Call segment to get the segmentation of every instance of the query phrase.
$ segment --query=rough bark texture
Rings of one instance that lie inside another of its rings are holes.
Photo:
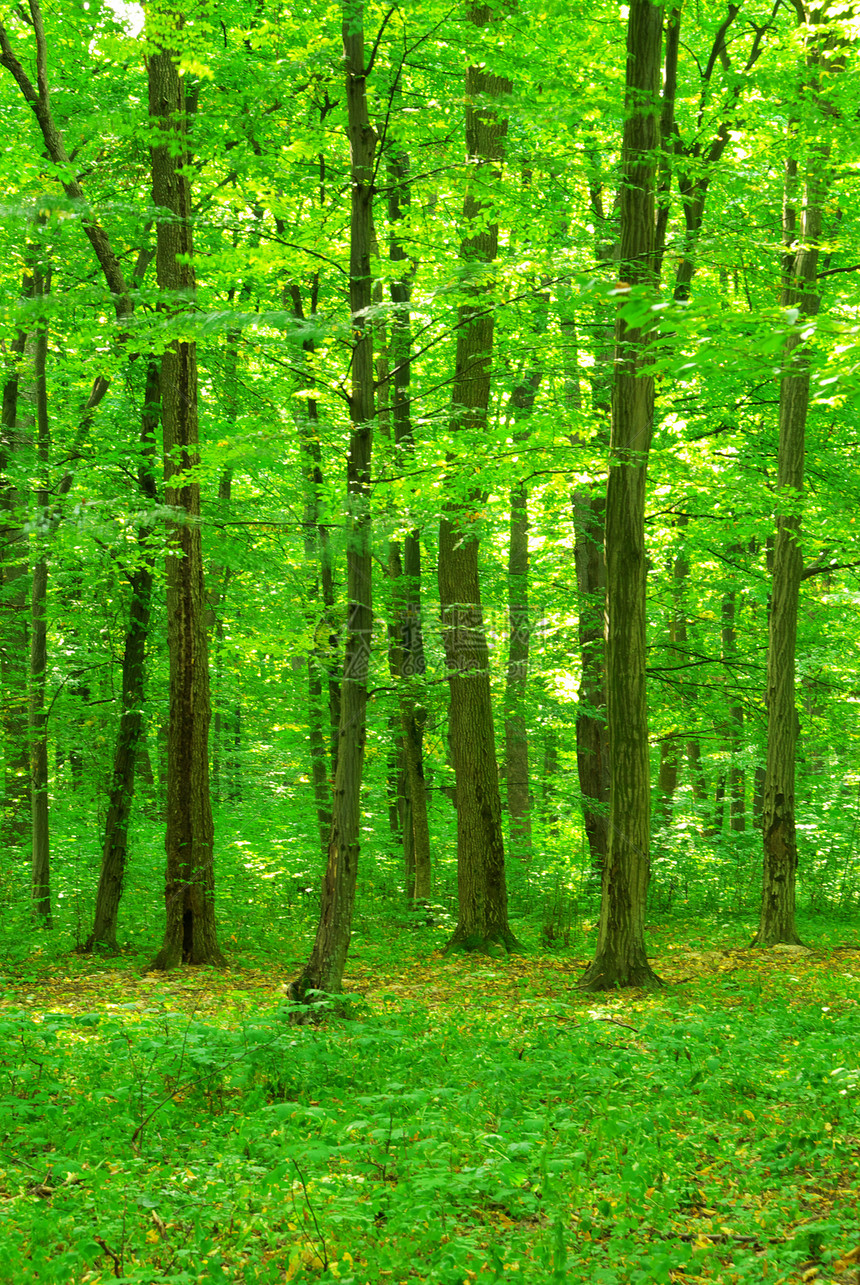
[[[350,300],[353,330],[350,402],[351,432],[347,472],[348,514],[347,587],[348,602],[337,763],[327,863],[323,881],[318,928],[311,956],[290,991],[302,1003],[318,992],[340,993],[350,940],[359,851],[359,813],[366,733],[367,682],[372,628],[372,561],[369,490],[374,404],[373,335],[367,314],[373,299],[370,261],[372,230],[373,170],[376,137],[368,116],[362,5],[346,2],[343,7],[343,35],[351,167]]]
[[[154,571],[154,559],[150,529],[142,524],[136,533],[140,562],[130,578],[131,597],[123,657],[121,711],[114,755],[93,929],[83,946],[84,953],[98,949],[117,950],[117,915],[123,888],[127,858],[128,832],[135,782],[135,770],[143,740],[143,707],[145,696],[145,658],[151,611]],[[159,420],[160,383],[158,365],[152,358],[148,365],[141,421],[141,460],[138,470],[138,483],[142,498],[153,504],[157,499],[154,471],[155,441]]]
[[[195,343],[179,338],[164,351],[161,370],[161,410],[164,440],[165,501],[176,513],[167,560],[167,601],[170,674],[166,828],[165,938],[151,967],[164,971],[182,962],[224,964],[217,940],[214,901],[213,825],[209,787],[208,736],[211,715],[207,650],[199,484],[187,476],[198,460],[197,368]],[[157,223],[157,275],[165,312],[180,312],[194,287],[190,189],[187,174],[185,91],[171,52],[163,48],[150,55],[148,65],[150,115],[157,132],[152,152],[152,184],[154,205],[170,214]]]
[[[805,451],[805,432],[810,396],[809,357],[798,334],[787,340],[783,356],[784,374],[780,384],[776,538],[774,550],[767,672],[768,736],[763,805],[763,879],[760,924],[753,944],[799,943],[795,922],[795,883],[798,858],[795,825],[795,751],[799,731],[795,669],[799,592],[803,568],[801,538]],[[780,302],[787,308],[796,307],[801,315],[811,317],[818,312],[819,300],[816,285],[828,151],[823,145],[809,163],[799,237],[795,241],[792,193],[793,173],[788,173],[784,222],[790,256]]]
[[[457,489],[450,477],[440,525],[438,574],[444,647],[450,687],[450,736],[456,783],[459,917],[447,949],[512,949],[517,945],[508,920],[501,810],[489,675],[489,660],[480,594],[478,563],[479,540],[474,520],[481,503],[477,494],[469,501],[451,493]],[[484,270],[497,256],[498,227],[488,206],[487,194],[498,180],[507,122],[491,102],[510,90],[510,83],[481,67],[470,66],[466,76],[466,142],[471,178],[464,205],[465,234],[460,253],[466,269]],[[492,295],[476,284],[459,312],[451,429],[475,442],[486,427],[494,330]],[[493,20],[489,8],[473,8],[470,19],[483,26]]]
[[[646,613],[644,517],[646,470],[653,423],[654,381],[649,372],[648,334],[628,326],[621,311],[616,328],[616,363],[606,516],[607,603],[607,693],[611,769],[609,847],[603,877],[601,914],[596,954],[582,981],[587,989],[598,990],[656,982],[645,952],[644,915],[650,871],[650,775],[645,675]],[[633,287],[648,288],[654,281],[655,165],[662,40],[662,7],[647,0],[632,0],[628,20],[625,123],[622,147],[621,231],[621,275]]]

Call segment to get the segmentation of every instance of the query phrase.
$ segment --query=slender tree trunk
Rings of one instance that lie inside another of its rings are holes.
[[[528,590],[529,552],[528,492],[524,483],[519,483],[510,490],[509,552],[507,578],[509,641],[505,694],[505,775],[511,856],[528,862],[532,854],[531,802],[528,733],[525,711],[529,667],[530,633]]]
[[[376,137],[369,121],[362,4],[344,0],[342,25],[351,163],[350,294],[352,334],[350,409],[351,429],[347,476],[348,520],[347,579],[348,602],[338,752],[328,859],[323,881],[318,928],[312,954],[290,991],[300,1002],[312,998],[313,992],[340,993],[350,940],[359,851],[359,810],[365,746],[367,691],[372,624],[372,560],[370,498],[369,491],[374,403],[373,336],[368,314],[372,301],[371,269],[373,174]]]
[[[542,815],[548,837],[557,838],[559,833],[558,776],[559,767],[558,758],[558,734],[555,726],[547,725],[544,729]]]
[[[426,670],[422,625],[420,529],[411,525],[403,539],[390,542],[388,563],[394,603],[392,670],[397,679],[405,802],[403,821],[404,862],[407,873],[407,897],[415,903],[429,903],[432,889],[431,850],[423,756],[423,736],[427,712],[420,699]],[[392,392],[390,414],[394,432],[395,457],[405,472],[416,447],[410,400],[411,370],[411,269],[406,249],[401,240],[401,227],[410,207],[409,155],[398,149],[388,165],[389,256],[392,268],[391,296],[392,310],[390,357],[392,369],[390,379]]]
[[[609,756],[606,714],[606,661],[605,622],[606,576],[604,547],[606,495],[605,484],[575,486],[571,496],[575,536],[574,551],[577,593],[578,631],[581,670],[576,717],[577,770],[582,800],[583,822],[589,848],[592,876],[601,880],[608,848]],[[610,418],[613,358],[609,328],[601,324],[593,384],[593,409],[597,423],[597,441],[602,448],[609,447],[606,426]],[[565,400],[569,409],[578,413],[582,410],[577,332],[575,320],[571,315],[561,322],[565,343]],[[598,259],[601,263],[615,259],[618,249],[599,240]],[[592,191],[592,208],[601,225],[605,222],[600,193],[596,186]],[[573,447],[582,445],[579,433],[571,437]]]
[[[529,531],[528,490],[525,481],[517,481],[509,492],[510,511],[508,571],[507,578],[509,646],[504,702],[505,720],[505,772],[511,855],[528,862],[532,855],[532,801],[530,783],[529,744],[525,708],[528,684],[531,636],[529,606]],[[523,446],[528,439],[528,424],[543,377],[543,363],[538,359],[529,370],[523,372],[511,394],[508,411],[508,424],[513,421],[513,440]],[[546,331],[548,296],[539,297],[539,312],[534,326],[536,343]]]
[[[33,340],[33,394],[35,418],[37,466],[39,481],[36,495],[39,530],[36,537],[40,548],[34,565],[31,586],[31,620],[29,720],[32,847],[32,882],[33,912],[46,928],[52,927],[50,883],[49,786],[46,691],[47,661],[48,507],[50,499],[50,440],[46,376],[48,337],[46,324],[39,321]],[[38,269],[35,273],[35,293],[37,297],[48,293],[49,285]]]
[[[337,646],[333,570],[329,534],[322,509],[323,475],[319,428],[319,403],[313,392],[314,374],[311,366],[307,376],[309,390],[299,424],[300,450],[304,488],[304,552],[309,584],[307,600],[308,622],[314,636],[307,658],[309,741],[312,780],[321,852],[327,860],[332,818],[332,787],[337,761],[337,732],[340,716],[340,685],[335,673]],[[291,305],[297,320],[306,320],[299,285],[294,283],[290,290]],[[310,313],[314,316],[318,307],[319,276],[314,273],[310,298]],[[314,339],[306,338],[301,345],[309,366],[315,350]],[[323,677],[327,686],[328,733],[323,705]]]
[[[149,526],[141,525],[137,531],[139,562],[130,582],[131,597],[122,668],[121,714],[114,755],[93,929],[82,948],[86,954],[98,948],[117,950],[117,919],[127,863],[128,831],[135,784],[135,771],[143,738],[143,707],[145,696],[145,658],[151,611],[155,558]],[[154,468],[160,397],[159,366],[154,358],[149,358],[141,419],[141,462],[138,469],[138,483],[142,498],[152,504],[157,500]]]
[[[477,494],[465,502],[450,477],[440,524],[438,572],[444,647],[450,687],[450,731],[456,783],[459,918],[447,950],[514,949],[517,944],[509,925],[499,787],[489,675],[489,657],[481,602],[478,563],[479,540],[474,524],[474,510],[481,505]],[[490,264],[497,257],[498,227],[485,194],[499,178],[508,120],[499,114],[495,101],[511,89],[510,82],[479,66],[469,66],[466,76],[466,142],[471,179],[464,203],[465,233],[460,256],[466,266]],[[475,288],[474,297],[460,307],[450,429],[456,435],[465,432],[475,441],[486,428],[495,319],[487,291]],[[474,7],[469,16],[476,25],[485,26],[494,19],[489,7]]]
[[[673,616],[670,628],[670,638],[679,656],[683,654],[688,644],[687,607],[687,584],[690,572],[690,562],[683,533],[675,554],[672,571]],[[685,747],[688,767],[694,798],[701,803],[707,796],[707,785],[704,773],[699,735],[687,736]],[[682,681],[681,696],[685,721],[698,706],[698,692],[695,684]],[[688,516],[682,515],[678,518],[677,525],[682,534],[688,524]],[[675,754],[680,768],[681,746],[676,743]]]
[[[211,792],[216,805],[222,801],[224,746],[224,724],[223,711],[227,696],[224,669],[224,634],[223,607],[231,577],[231,567],[212,563],[206,578],[206,620],[207,646],[211,653],[212,721],[210,744]],[[227,334],[223,386],[223,415],[231,430],[236,421],[240,331],[233,330]],[[226,464],[221,470],[218,481],[217,509],[219,520],[228,520],[231,506],[233,467]],[[240,300],[246,300],[250,295],[250,285],[246,282],[239,293]],[[232,287],[227,297],[232,304],[237,292]]]
[[[606,516],[608,721],[611,768],[609,847],[603,878],[601,917],[595,958],[585,974],[582,985],[593,990],[653,983],[657,980],[647,960],[644,937],[644,915],[650,871],[650,775],[645,674],[646,606],[644,519],[646,469],[653,424],[654,392],[647,333],[628,325],[621,310],[616,326],[616,363]],[[655,168],[662,39],[662,7],[647,0],[630,0],[628,24],[626,84],[626,116],[622,149],[621,228],[621,274],[630,287],[646,290],[654,284]]]
[[[211,713],[206,635],[199,483],[187,476],[198,460],[197,367],[195,342],[173,341],[163,353],[161,373],[161,410],[164,435],[165,500],[175,513],[167,562],[167,602],[170,669],[166,846],[167,862],[165,890],[166,922],[164,941],[151,967],[164,971],[182,962],[224,964],[217,938],[214,902],[214,836],[209,786],[208,738]],[[157,209],[170,212],[157,223],[157,274],[165,312],[176,312],[195,288],[184,87],[171,51],[162,47],[148,55],[149,105],[156,140],[152,150],[153,202]]]
[[[0,724],[2,728],[4,769],[2,815],[0,819],[0,844],[11,847],[23,847],[30,817],[30,770],[28,722],[28,580],[29,564],[26,529],[26,492],[20,480],[25,458],[32,446],[29,433],[25,431],[20,412],[19,383],[27,339],[26,333],[20,330],[9,344],[9,356],[15,364],[3,390],[2,421],[2,441],[0,445],[0,512],[2,552],[2,638],[0,642],[0,680],[2,684],[2,706],[0,710]],[[32,298],[34,287],[32,275],[24,278],[22,296]]]
[[[772,581],[767,674],[768,737],[763,806],[763,877],[760,925],[753,944],[799,943],[795,920],[795,892],[798,857],[795,824],[795,758],[799,724],[796,703],[795,670],[799,592],[803,569],[801,543],[805,453],[805,433],[810,397],[809,350],[796,332],[786,341],[780,387],[776,533]],[[795,199],[796,165],[789,161],[783,224],[787,250],[781,304],[797,310],[797,316],[815,317],[821,301],[816,286],[823,209],[827,186],[828,146],[821,140],[809,159],[800,227],[796,229]],[[819,98],[820,80],[826,73],[818,33],[812,36],[818,46],[809,56],[810,79],[824,115],[826,104]],[[810,13],[810,23],[824,16],[822,9]]]
[[[721,633],[723,659],[727,672],[727,681],[730,687],[727,697],[728,706],[726,728],[726,740],[730,756],[726,782],[729,799],[729,813],[730,829],[734,832],[744,832],[746,825],[745,798],[745,775],[740,760],[743,742],[744,711],[735,689],[736,677],[733,671],[733,663],[737,655],[737,595],[733,589],[728,589],[723,597]],[[729,556],[742,554],[741,546],[730,546],[728,552]]]

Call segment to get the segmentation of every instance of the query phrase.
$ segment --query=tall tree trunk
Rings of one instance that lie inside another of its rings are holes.
[[[0,445],[0,532],[3,594],[0,615],[2,634],[0,638],[0,679],[2,683],[2,705],[0,709],[0,726],[2,730],[4,774],[0,842],[5,847],[23,847],[30,817],[30,774],[28,716],[28,580],[29,564],[26,529],[26,492],[20,480],[25,456],[32,447],[31,432],[26,431],[21,417],[19,387],[27,338],[26,332],[19,330],[8,346],[10,358],[15,364],[4,386],[2,412],[2,441]],[[24,278],[22,296],[32,298],[34,280],[28,273]]]
[[[730,757],[726,780],[726,786],[729,798],[729,811],[730,829],[734,832],[744,832],[746,823],[745,800],[745,775],[739,759],[743,744],[744,711],[737,694],[734,665],[737,655],[737,595],[731,587],[723,594],[722,607],[721,635],[723,661],[726,668],[727,700],[726,743]],[[728,556],[738,555],[743,551],[739,545],[729,547]]]
[[[456,782],[459,920],[446,949],[515,949],[517,942],[509,926],[499,788],[489,674],[489,658],[481,601],[478,564],[479,541],[474,524],[474,510],[481,505],[477,493],[465,501],[450,477],[440,524],[438,573],[444,646],[450,689],[450,732]],[[499,114],[495,100],[512,89],[509,81],[493,74],[484,65],[468,67],[466,78],[466,143],[471,178],[464,204],[465,231],[460,257],[467,267],[485,266],[497,258],[498,227],[485,195],[499,179],[508,120]],[[459,308],[456,361],[452,398],[451,429],[454,436],[466,432],[473,441],[486,429],[495,318],[486,289],[472,287],[473,298]],[[470,9],[470,20],[484,27],[495,18],[488,5]]]
[[[603,877],[601,914],[596,954],[582,981],[586,989],[597,990],[656,982],[645,952],[644,917],[650,870],[650,774],[645,673],[646,633],[646,563],[644,524],[646,469],[653,424],[654,382],[648,370],[650,363],[648,333],[626,323],[622,306],[616,326],[616,362],[606,515],[608,720],[611,769],[609,847]],[[655,160],[658,142],[657,117],[662,40],[662,7],[647,0],[631,0],[628,21],[626,81],[626,115],[622,145],[621,230],[621,276],[631,287],[646,290],[654,284]]]
[[[187,476],[198,462],[197,366],[195,342],[178,339],[165,348],[161,370],[161,409],[164,438],[165,501],[175,514],[167,560],[167,598],[170,681],[166,839],[165,936],[152,968],[164,971],[182,962],[224,964],[217,938],[214,902],[213,824],[209,788],[208,735],[211,715],[206,634],[199,482]],[[157,223],[157,275],[165,312],[177,312],[195,287],[184,86],[172,51],[161,46],[148,56],[149,108],[156,141],[152,149],[153,202],[157,210],[170,212]],[[155,12],[162,21],[182,21],[159,5]],[[158,39],[169,38],[162,26]]]
[[[337,732],[340,716],[340,684],[336,675],[337,643],[334,585],[331,546],[322,508],[323,477],[321,448],[319,436],[319,403],[313,392],[314,377],[312,367],[306,377],[309,391],[299,422],[299,444],[304,489],[303,540],[309,587],[307,598],[308,622],[314,638],[307,659],[309,740],[312,782],[321,852],[327,860],[332,817],[332,786],[337,766]],[[294,282],[289,290],[293,314],[301,321],[306,320],[300,287]],[[310,314],[314,316],[318,307],[319,276],[314,273],[310,296]],[[314,340],[309,337],[301,345],[308,363],[316,350]],[[323,679],[327,687],[328,732],[323,707]]]
[[[227,697],[224,670],[224,638],[223,607],[231,577],[230,566],[211,563],[206,580],[206,621],[207,645],[211,652],[212,722],[210,742],[211,794],[217,806],[222,799],[225,721],[222,714]],[[236,419],[240,331],[232,330],[227,334],[223,386],[223,415],[231,431]],[[232,491],[233,468],[228,463],[221,468],[218,481],[217,511],[220,521],[229,519]],[[246,301],[250,294],[250,285],[246,282],[239,293],[240,299]],[[232,303],[236,297],[236,289],[230,288],[227,299]]]
[[[145,658],[151,611],[155,557],[150,526],[143,524],[137,530],[138,564],[130,579],[129,621],[125,640],[122,669],[121,715],[115,747],[93,928],[83,947],[87,953],[98,947],[108,950],[117,950],[117,918],[127,864],[128,832],[135,782],[135,770],[143,740],[143,705],[145,697]],[[138,483],[142,498],[153,505],[157,499],[154,468],[160,397],[159,366],[153,357],[148,362],[141,421],[141,461],[138,468]]]
[[[528,862],[532,855],[532,827],[528,729],[525,712],[530,660],[529,567],[529,532],[528,487],[521,479],[510,488],[509,552],[507,578],[509,647],[504,700],[505,772],[511,856]],[[508,427],[513,420],[513,441],[522,446],[528,441],[528,424],[543,377],[543,361],[537,356],[530,369],[522,372],[511,394],[507,418]],[[548,318],[548,295],[542,294],[537,301],[539,309],[534,325],[536,346],[545,331]]]
[[[428,903],[431,896],[431,850],[423,756],[423,739],[426,711],[420,700],[426,669],[422,626],[420,529],[411,525],[402,541],[390,542],[388,563],[394,601],[393,646],[390,652],[397,681],[405,800],[403,833],[404,863],[407,870],[407,897],[416,903]],[[409,159],[407,152],[397,150],[388,164],[389,256],[392,268],[391,296],[392,310],[390,357],[392,369],[390,379],[392,392],[390,414],[394,432],[395,457],[405,471],[416,446],[411,411],[411,269],[406,249],[401,240],[401,226],[410,206]]]
[[[575,486],[571,496],[575,539],[574,550],[577,596],[578,635],[581,673],[577,702],[576,723],[577,770],[582,800],[583,819],[593,878],[602,879],[608,848],[609,754],[606,715],[606,660],[605,621],[606,573],[604,549],[606,494],[604,482]],[[592,386],[592,408],[596,423],[596,442],[601,449],[607,449],[614,364],[611,327],[600,324]],[[565,399],[567,407],[577,414],[582,411],[577,330],[573,315],[562,319],[565,368]],[[591,192],[592,209],[600,228],[597,251],[599,265],[617,259],[618,247],[606,241],[606,221],[599,187],[594,183]],[[581,435],[573,433],[570,444],[575,447],[583,445]]]
[[[529,668],[530,632],[528,586],[529,560],[529,532],[528,493],[525,483],[519,482],[510,491],[509,551],[507,578],[509,642],[505,692],[505,780],[509,821],[510,852],[514,858],[530,861],[532,853],[531,802],[528,733],[525,710]]]
[[[779,398],[779,427],[776,530],[771,596],[767,674],[768,733],[763,806],[763,882],[759,928],[753,944],[799,943],[795,920],[797,854],[795,820],[795,753],[799,728],[795,668],[799,591],[803,568],[801,545],[806,423],[810,398],[810,351],[796,332],[785,343]],[[796,211],[797,165],[788,161],[783,225],[786,248],[781,306],[796,309],[796,316],[815,317],[821,301],[816,287],[823,207],[826,196],[829,148],[821,136],[808,161],[803,206],[798,229]],[[838,66],[835,58],[825,63],[822,38],[814,26],[826,16],[825,9],[810,9],[806,17],[812,28],[809,39],[815,42],[808,58],[810,87],[823,117],[828,114],[829,106],[821,94],[821,79]]]
[[[33,388],[35,407],[37,465],[39,480],[36,497],[40,528],[36,539],[42,544],[34,565],[31,586],[31,627],[29,724],[31,775],[32,877],[33,912],[45,927],[51,928],[49,805],[48,794],[49,773],[48,766],[46,687],[47,659],[47,602],[48,560],[47,556],[50,446],[46,374],[48,340],[46,324],[39,322],[33,344]],[[35,274],[37,296],[47,293],[47,284],[38,270]]]
[[[344,0],[342,26],[351,164],[350,297],[352,332],[350,411],[351,430],[347,472],[347,618],[338,751],[327,865],[323,880],[319,922],[312,954],[290,990],[295,998],[304,1002],[315,992],[340,993],[348,953],[355,896],[359,842],[360,795],[365,748],[367,691],[372,625],[372,568],[370,482],[374,401],[373,336],[368,314],[372,301],[371,268],[373,178],[376,137],[368,116],[362,3]]]

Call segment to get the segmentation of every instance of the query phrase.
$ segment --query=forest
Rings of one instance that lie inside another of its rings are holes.
[[[600,1282],[858,1280],[857,984],[860,782],[856,761],[860,354],[860,14],[850,0],[703,0],[695,5],[534,0],[285,3],[238,0],[32,0],[0,6],[0,94],[6,170],[0,315],[0,1200],[0,1281],[591,1281]]]

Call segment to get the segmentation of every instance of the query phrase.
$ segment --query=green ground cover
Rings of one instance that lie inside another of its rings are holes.
[[[653,925],[649,939],[664,988],[596,999],[576,992],[589,947],[500,959],[440,957],[421,933],[391,930],[384,950],[360,939],[350,962],[346,1003],[317,1025],[294,1024],[282,990],[302,956],[248,960],[229,970],[140,975],[139,960],[101,961],[54,953],[31,954],[4,968],[0,1035],[0,1280],[19,1283],[196,1282],[498,1282],[856,1281],[860,1247],[860,1012],[860,932],[844,923],[802,925],[811,951],[750,952],[750,923],[692,925],[670,920]]]

